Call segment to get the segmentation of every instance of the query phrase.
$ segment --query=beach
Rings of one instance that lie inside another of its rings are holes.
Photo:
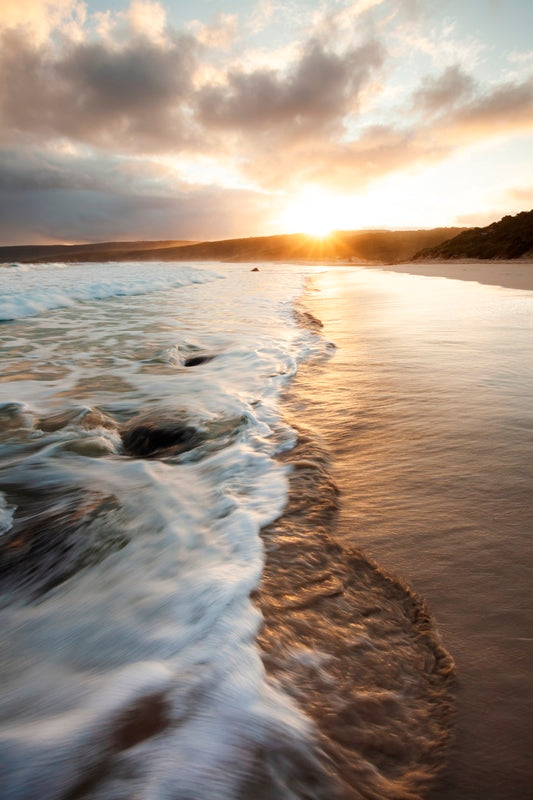
[[[278,264],[174,264],[6,265],[2,303],[3,373],[0,387],[0,597],[3,685],[0,695],[0,746],[5,794],[8,800],[129,797],[149,792],[208,800],[307,798],[315,800],[359,799],[504,800],[526,797],[530,783],[528,739],[531,643],[528,637],[532,456],[531,293],[478,282],[457,280],[397,272],[383,268]]]
[[[442,277],[455,280],[475,281],[484,284],[533,291],[533,259],[521,259],[509,261],[501,260],[488,260],[484,261],[467,259],[465,260],[420,261],[395,265],[384,265],[378,268],[387,271],[432,277]]]
[[[530,401],[533,379],[529,358],[533,336],[531,316],[531,263],[412,264],[378,269],[329,269],[311,279],[304,303],[323,324],[323,333],[337,345],[335,354],[328,363],[302,369],[292,387],[292,403],[305,407],[304,419],[321,435],[332,459],[331,473],[340,491],[340,511],[335,533],[342,541],[353,543],[425,597],[457,669],[456,724],[448,768],[430,795],[433,800],[501,800],[530,797],[531,644],[529,610],[533,517],[532,488],[533,418]]]

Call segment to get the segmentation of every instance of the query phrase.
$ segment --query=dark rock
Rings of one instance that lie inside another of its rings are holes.
[[[102,561],[112,552],[122,549],[128,542],[127,536],[119,532],[112,518],[120,507],[115,497],[82,492],[65,487],[62,495],[38,491],[33,488],[29,497],[23,487],[14,488],[6,494],[17,508],[12,529],[0,538],[0,592],[22,592],[34,598],[62,583],[85,567]]]
[[[111,429],[116,428],[116,423],[111,417],[97,409],[76,407],[60,411],[42,418],[37,421],[37,427],[44,432],[54,432],[70,425],[75,425],[85,429],[101,427]]]
[[[215,357],[212,355],[200,355],[196,356],[193,356],[184,360],[184,367],[191,367],[199,365],[210,362]]]
[[[254,267],[251,271],[252,272],[258,272],[260,271],[258,267]]]
[[[0,405],[0,433],[11,430],[26,428],[31,428],[32,424],[31,415],[27,412],[24,403],[9,402]]]
[[[202,438],[194,427],[175,420],[140,418],[136,417],[123,427],[121,434],[122,441],[126,454],[139,457],[163,457],[175,455],[192,449],[202,442]]]
[[[169,724],[169,705],[163,693],[155,693],[136,700],[134,705],[122,711],[116,721],[112,736],[111,746],[114,751],[121,751],[131,748],[140,742],[165,730]]]

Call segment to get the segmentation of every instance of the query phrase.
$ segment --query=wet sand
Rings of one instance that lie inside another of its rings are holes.
[[[265,620],[258,639],[267,671],[314,723],[319,750],[315,756],[319,770],[307,761],[298,797],[316,800],[422,800],[446,761],[453,725],[454,662],[442,644],[423,599],[395,577],[380,568],[356,548],[336,537],[339,502],[338,488],[331,479],[329,455],[312,432],[298,427],[297,447],[278,456],[279,460],[291,465],[288,503],[282,516],[261,531],[266,556],[260,586],[254,597]],[[257,784],[250,795],[259,800],[273,800],[270,794],[263,797]]]
[[[533,515],[533,415],[529,401],[532,379],[526,352],[532,335],[528,295],[444,281],[417,281],[397,274],[384,281],[372,270],[331,268],[313,278],[304,305],[323,322],[324,335],[338,346],[332,360],[303,368],[291,390],[291,402],[305,423],[320,434],[332,455],[332,475],[340,490],[341,506],[335,535],[360,548],[386,569],[408,581],[427,601],[447,647],[456,662],[458,679],[456,735],[448,767],[429,797],[433,800],[523,800],[532,796],[533,774],[530,755],[532,704],[530,605]],[[383,270],[454,277],[468,269],[468,277],[481,283],[533,289],[532,264],[448,264],[407,264]],[[512,360],[516,349],[523,359]]]

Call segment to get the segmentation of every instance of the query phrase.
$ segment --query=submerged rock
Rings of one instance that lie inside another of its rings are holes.
[[[170,725],[170,709],[169,704],[163,692],[158,692],[139,698],[130,706],[122,710],[115,721],[114,727],[111,734],[111,746],[114,751],[121,751],[131,748],[140,742],[165,730]]]
[[[116,524],[116,516],[119,511],[119,503],[115,497],[83,492],[65,487],[62,494],[33,490],[29,496],[27,487],[11,487],[7,494],[15,509],[12,528],[0,538],[0,593],[21,592],[35,598],[64,582],[85,567],[98,563],[103,560],[111,553],[123,548],[129,540]]]
[[[32,427],[33,423],[32,417],[24,403],[9,402],[0,404],[0,433],[4,432]]]
[[[172,456],[192,449],[202,442],[203,438],[196,428],[180,421],[142,416],[137,416],[124,426],[120,432],[122,441],[126,454],[139,457],[161,457]]]
[[[62,429],[70,425],[75,425],[84,429],[99,428],[103,428],[112,429],[116,428],[116,423],[110,416],[104,413],[97,408],[83,407],[72,407],[53,413],[41,418],[37,422],[37,427],[44,432],[54,432]]]
[[[212,355],[198,355],[194,356],[184,359],[184,367],[191,367],[199,365],[210,362],[215,357]]]

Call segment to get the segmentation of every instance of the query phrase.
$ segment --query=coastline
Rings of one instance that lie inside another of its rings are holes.
[[[397,263],[381,263],[366,261],[351,262],[345,261],[318,260],[310,261],[295,260],[289,263],[306,264],[312,264],[342,270],[368,270],[415,275],[427,277],[434,277],[480,283],[480,284],[515,289],[533,291],[533,258],[509,260],[487,260],[471,259],[449,260],[408,261]],[[257,264],[266,263],[259,260]]]
[[[257,265],[259,269],[263,265],[275,266],[285,264],[291,264],[332,267],[338,269],[365,269],[432,277],[438,277],[456,280],[468,281],[507,288],[533,291],[533,259],[495,260],[464,259],[458,260],[407,261],[398,263],[390,263],[363,261],[350,261],[323,259],[283,259],[271,260],[244,256],[238,259],[190,259],[187,263],[194,265],[208,262]],[[151,260],[138,258],[137,254],[132,256],[132,261],[151,265]],[[77,261],[59,262],[74,265],[85,262]],[[0,269],[10,267],[8,263],[0,263]],[[162,259],[176,264],[185,263],[180,260],[174,262],[168,259]],[[115,263],[121,263],[120,259],[110,259]],[[47,261],[31,262],[32,263],[52,263]]]
[[[456,280],[473,281],[486,285],[498,286],[508,288],[533,291],[533,260],[525,260],[503,261],[497,260],[485,261],[464,259],[460,260],[419,261],[392,265],[353,265],[371,269],[378,269],[385,272],[404,273],[429,277],[438,277]]]
[[[338,537],[339,492],[330,474],[329,454],[314,430],[301,428],[289,415],[288,421],[298,432],[296,447],[277,456],[278,461],[291,467],[288,502],[281,517],[260,531],[266,555],[259,589],[252,595],[264,618],[258,641],[266,671],[312,721],[316,731],[316,768],[311,761],[306,766],[308,777],[300,779],[329,800],[392,800],[399,797],[423,800],[445,768],[453,732],[454,710],[455,664],[443,645],[425,600],[403,582],[352,545]],[[292,401],[290,388],[283,404],[289,410]]]
[[[411,360],[411,347],[426,341],[425,324],[413,310],[415,336],[409,340],[396,319],[393,325],[381,304],[400,284],[365,280],[364,269],[345,266],[343,276],[337,265],[313,276],[303,300],[306,308],[323,324],[324,335],[338,347],[331,361],[302,369],[291,387],[288,403],[300,420],[322,438],[330,454],[332,478],[341,491],[337,537],[348,546],[355,546],[413,587],[427,602],[457,667],[457,724],[448,767],[428,796],[432,800],[503,800],[507,797],[526,797],[531,778],[528,742],[530,690],[527,569],[529,546],[522,538],[532,519],[531,501],[521,488],[528,483],[528,441],[518,429],[527,424],[527,408],[515,431],[508,425],[504,403],[485,410],[487,389],[464,394],[460,375],[451,395],[446,395],[447,376],[455,377],[463,352],[470,353],[473,344],[456,332],[458,351],[448,333],[442,334],[442,353],[451,359],[439,378],[439,362],[424,364],[422,349]],[[456,264],[440,263],[376,267],[382,271],[427,275],[532,290],[532,281],[518,281],[532,264]],[[511,301],[510,295],[469,286],[468,293],[450,286],[450,297],[489,297],[494,313]],[[386,329],[392,337],[388,351],[379,349]],[[494,413],[500,416],[500,430],[487,431],[485,423],[495,424]],[[424,297],[432,296],[432,286],[425,284]],[[426,414],[424,426],[419,422],[419,414]],[[447,317],[448,298],[441,311]],[[491,359],[492,346],[483,352]],[[460,475],[469,475],[467,486]],[[465,320],[471,316],[466,303]]]

